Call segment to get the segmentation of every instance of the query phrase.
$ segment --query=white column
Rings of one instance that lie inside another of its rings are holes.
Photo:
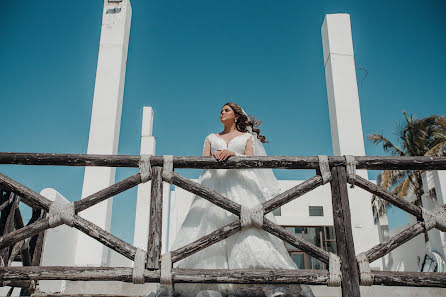
[[[356,76],[350,19],[349,14],[327,14],[321,30],[322,36],[328,100],[333,149],[333,155],[347,155],[364,156],[365,153]],[[366,250],[379,242],[378,228],[374,224],[370,200],[372,195],[358,188],[353,190],[349,188],[349,199],[355,248],[358,253]],[[363,177],[368,178],[367,171],[363,170],[356,172]],[[375,267],[382,264],[374,263]]]
[[[145,250],[147,249],[148,237],[148,230],[150,219],[151,181],[138,185],[136,212],[135,219],[134,240],[133,242],[134,246]],[[154,115],[152,107],[144,107],[143,112],[142,128],[140,154],[155,155],[156,141],[152,135],[153,133],[153,117]],[[162,247],[161,252],[163,253],[167,251],[168,234],[170,205],[170,184],[163,181],[163,196],[162,241]]]
[[[135,219],[134,240],[133,242],[134,246],[146,250],[147,248],[148,233],[151,187],[151,181],[138,185],[136,212]],[[153,131],[153,111],[151,107],[144,107],[143,111],[142,128],[140,154],[155,155],[156,141],[152,135]]]
[[[92,111],[87,154],[117,154],[118,148],[120,125],[128,46],[131,16],[131,6],[129,0],[115,1],[104,0],[104,4],[100,42],[95,86]],[[100,243],[79,231],[75,261],[76,265],[104,266],[108,264],[109,250]],[[82,192],[83,198],[97,191],[109,186],[115,182],[115,168],[97,167],[86,167]],[[103,202],[82,212],[81,216],[109,232],[110,228],[112,209],[112,197]]]
[[[77,237],[77,229],[71,227],[66,225],[60,225],[60,226],[46,230],[45,233],[45,238],[42,251],[41,266],[74,266],[75,249]],[[47,293],[64,292],[66,285],[66,280],[41,280],[39,283],[39,291]],[[53,188],[45,188],[39,193],[43,196],[52,201],[56,201],[64,203],[69,203],[69,201]]]
[[[432,174],[435,188],[436,198],[436,202],[438,206],[442,206],[446,204],[446,170],[434,170],[436,171],[432,171]],[[441,244],[442,245],[438,247],[438,251],[442,249],[443,254],[446,258],[446,234],[445,232],[441,232],[437,230],[440,236]]]

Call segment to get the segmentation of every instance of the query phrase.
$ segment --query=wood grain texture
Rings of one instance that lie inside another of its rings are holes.
[[[213,190],[203,186],[200,184],[190,180],[174,172],[172,175],[172,184],[173,184],[187,191],[199,196],[220,207],[231,212],[232,213],[238,216],[240,215],[241,205],[225,197],[217,192]]]
[[[205,283],[222,283],[245,284],[265,284],[269,283],[274,284],[299,284],[322,285],[326,285],[328,278],[328,270],[289,270],[279,269],[275,270],[271,269],[261,269],[257,270],[249,269],[236,269],[232,270],[218,269],[207,270],[195,269],[173,269],[173,281],[176,283],[194,283],[198,282]]]
[[[160,264],[161,251],[162,241],[162,219],[163,197],[163,191],[162,168],[158,166],[153,166],[152,169],[151,197],[150,204],[150,214],[148,234],[147,257],[147,268],[152,269],[158,269]]]
[[[5,281],[34,280],[58,280],[89,281],[93,280],[98,281],[115,281],[132,282],[133,274],[133,268],[123,267],[86,267],[48,266],[31,266],[27,267],[0,267],[0,280]],[[159,282],[160,275],[160,271],[152,271],[146,270],[144,274],[146,282]]]
[[[420,287],[437,287],[446,288],[446,273],[442,272],[404,272],[382,271],[372,271],[374,281],[374,285],[397,286]]]
[[[403,210],[417,217],[417,218],[422,219],[422,213],[421,208],[411,203],[404,199],[400,198],[381,187],[376,185],[365,179],[357,175],[354,179],[354,184],[363,189],[385,200]]]
[[[292,188],[281,193],[275,197],[263,203],[264,211],[265,209],[265,214],[270,212],[297,198],[313,190],[322,184],[322,178],[318,175],[317,175],[303,182],[296,186],[292,187]]]
[[[64,154],[32,153],[0,152],[0,164],[37,165],[80,166],[130,167],[139,167],[140,155],[104,155],[82,154]],[[279,156],[231,157],[225,162],[218,162],[213,157],[179,156],[174,156],[174,168],[200,168],[204,169],[215,168],[262,168],[315,169],[319,169],[319,162],[317,157],[299,156]],[[417,169],[446,170],[446,157],[404,157],[382,156],[355,156],[356,164],[356,169],[369,169],[373,170],[396,169]],[[347,165],[343,156],[329,156],[329,163],[330,167],[341,166]],[[163,156],[153,156],[151,159],[151,166],[163,166]]]
[[[343,297],[360,297],[359,274],[356,258],[351,223],[351,219],[348,196],[346,172],[345,168],[341,166],[331,168],[332,179],[330,183],[331,187],[334,226],[336,237],[337,253],[341,260],[341,267],[342,279],[341,288]]]
[[[322,285],[326,284],[328,277],[328,271],[324,270],[281,270],[263,269],[259,270],[245,269],[226,270],[222,269],[203,270],[197,269],[172,269],[173,281],[176,283],[192,283],[196,282],[211,283],[262,284],[268,283],[279,284],[305,284]],[[122,267],[76,267],[56,266],[36,267],[33,266],[29,267],[0,267],[0,280],[5,281],[48,280],[62,280],[85,281],[92,280],[132,282],[132,268]],[[153,271],[145,270],[144,277],[146,283],[159,283],[160,275],[160,270]]]
[[[270,233],[292,245],[299,249],[320,260],[325,263],[328,263],[329,258],[329,254],[324,250],[308,242],[283,228],[283,227],[277,225],[269,220],[265,218],[264,219],[262,228],[266,231]]]
[[[32,262],[30,254],[30,249],[29,245],[23,247],[23,244],[21,249],[20,252],[21,259],[23,266],[31,266]],[[14,218],[15,222],[15,226],[16,230],[20,229],[24,227],[23,219],[20,210],[20,208],[17,208],[15,214]],[[24,239],[22,242],[25,243]]]
[[[246,284],[296,284],[325,285],[329,277],[328,270],[279,270],[261,269],[257,270],[247,269],[226,270],[222,269],[205,270],[199,269],[172,269],[173,281],[176,283],[223,283]],[[60,280],[87,281],[91,280],[132,282],[132,268],[122,267],[92,267],[40,266],[32,266],[30,267],[0,267],[0,278],[3,285],[14,283],[17,286],[24,286],[29,285],[29,280]],[[408,272],[372,271],[375,285],[422,287],[446,287],[446,273]],[[145,283],[159,283],[160,275],[159,269],[154,271],[144,270]]]
[[[367,251],[366,255],[370,263],[384,256],[396,248],[402,245],[411,239],[414,238],[425,231],[424,222],[418,222],[394,236],[387,241],[379,244]]]
[[[131,176],[125,179],[106,188],[101,190],[78,201],[74,201],[75,211],[76,213],[84,210],[103,201],[120,193],[124,191],[134,187],[141,183],[140,173],[136,174]]]
[[[131,260],[134,260],[136,248],[106,231],[94,224],[78,215],[75,215],[74,223],[73,227],[81,231],[87,235],[97,240],[106,246],[110,248]]]
[[[25,239],[50,228],[49,223],[49,219],[45,218],[37,221],[20,229],[10,233],[6,234],[0,238],[0,249],[8,246],[13,245],[17,242]]]
[[[39,194],[21,184],[14,180],[0,173],[0,185],[9,191],[14,193],[20,196],[22,201],[29,205],[33,206],[37,206],[46,210],[48,210],[50,205],[51,205],[51,201]]]
[[[176,249],[178,250],[171,251],[171,258],[173,263],[183,259],[203,249],[224,239],[236,233],[241,230],[240,220],[234,222],[222,227],[207,235],[183,247]]]
[[[44,242],[46,231],[42,231],[32,237],[30,241],[30,255],[32,255],[32,266],[36,266],[40,265],[41,261]],[[47,212],[41,209],[33,209],[33,217],[37,217],[37,219],[42,219],[46,217],[47,216]]]

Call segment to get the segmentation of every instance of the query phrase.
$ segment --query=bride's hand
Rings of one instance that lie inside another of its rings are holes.
[[[231,156],[234,156],[235,154],[234,152],[224,149],[219,149],[213,154],[215,158],[219,161],[225,160]]]

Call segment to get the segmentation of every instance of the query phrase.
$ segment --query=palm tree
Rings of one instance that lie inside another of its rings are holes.
[[[446,117],[435,115],[420,119],[414,119],[413,114],[409,117],[403,112],[404,118],[403,125],[400,126],[397,132],[399,139],[399,145],[395,145],[381,134],[372,134],[367,137],[374,143],[382,145],[384,150],[395,156],[442,156],[446,155]],[[377,177],[377,184],[401,198],[411,195],[415,196],[415,205],[421,205],[421,196],[423,195],[422,178],[422,170],[385,170]],[[388,202],[374,195],[372,198],[372,207],[375,220],[382,216],[386,213],[387,208],[391,206]],[[435,192],[430,193],[434,198]]]

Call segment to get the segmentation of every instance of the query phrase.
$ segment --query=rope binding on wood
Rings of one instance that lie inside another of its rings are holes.
[[[162,255],[161,258],[161,262],[160,283],[160,291],[159,296],[169,296],[169,297],[174,295],[174,289],[172,277],[172,266],[171,253],[169,252],[167,253]]]
[[[373,276],[372,276],[368,258],[367,257],[365,253],[364,252],[359,254],[356,258],[358,263],[360,275],[360,285],[365,286],[372,286],[373,284]]]
[[[327,286],[332,287],[340,287],[341,285],[342,278],[341,267],[341,260],[339,256],[330,252],[329,255],[329,278],[327,282]]]
[[[49,224],[51,228],[57,227],[62,224],[65,224],[73,228],[74,222],[75,210],[74,203],[70,203],[63,200],[55,200],[50,204],[49,211],[48,216],[49,214]]]
[[[150,161],[151,155],[146,154],[142,154],[140,159],[139,166],[139,171],[141,179],[141,183],[144,183],[150,180],[151,178],[152,169],[151,166]]]
[[[241,208],[240,217],[241,227],[244,228],[254,227],[258,228],[262,228],[263,224],[264,213],[264,209],[262,204],[258,204],[258,205],[252,208],[248,208],[248,207],[242,205]]]
[[[134,262],[133,273],[132,280],[134,284],[144,284],[145,282],[144,276],[145,266],[147,255],[147,254],[144,250],[137,248],[135,255]]]
[[[172,183],[173,169],[173,155],[164,155],[163,158],[163,171],[162,176],[165,181],[171,184]]]
[[[422,207],[421,206],[422,211],[422,215],[425,223],[426,232],[433,228],[436,228],[441,231],[446,232],[446,212],[445,208],[441,207],[437,207],[432,211],[426,209]]]
[[[352,155],[345,155],[346,166],[347,176],[348,181],[351,183],[351,184],[353,188],[355,180],[356,174],[356,161],[354,156]]]
[[[319,168],[321,175],[323,183],[324,184],[325,184],[330,181],[331,181],[332,178],[329,166],[328,156],[326,155],[318,155],[319,164]]]

